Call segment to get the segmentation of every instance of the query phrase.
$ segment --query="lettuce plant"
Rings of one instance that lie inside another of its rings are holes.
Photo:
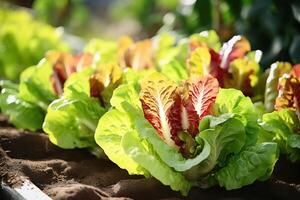
[[[1,52],[0,57],[0,77],[11,80],[17,81],[22,71],[27,68],[37,63],[44,55],[47,51],[52,50],[67,51],[71,48],[62,40],[64,31],[60,28],[54,28],[46,24],[36,21],[26,10],[13,10],[2,7],[0,10],[0,22],[1,26],[0,33],[0,48]],[[21,30],[27,30],[25,31],[19,31]]]
[[[122,71],[117,65],[111,64],[97,66],[97,69],[88,68],[78,73],[71,75],[69,79],[66,81],[63,95],[59,98],[53,101],[48,108],[43,127],[43,129],[49,136],[50,141],[59,147],[67,149],[76,148],[90,148],[94,151],[97,146],[94,140],[94,135],[99,119],[110,107],[109,101],[113,90],[121,83],[122,77]]]
[[[227,88],[235,88],[241,90],[246,95],[251,96],[255,95],[255,87],[258,82],[259,66],[258,62],[259,62],[261,55],[260,51],[251,51],[250,44],[247,39],[241,36],[235,36],[221,46],[217,34],[213,31],[206,31],[191,36],[189,40],[190,55],[187,61],[187,66],[190,76],[195,76],[211,74],[213,76],[218,79],[221,86]]]
[[[125,169],[131,174],[140,174],[147,177],[152,176],[169,186],[174,190],[186,195],[192,186],[198,186],[204,188],[215,185],[219,185],[229,189],[235,189],[252,183],[256,180],[266,180],[271,173],[277,158],[277,144],[272,142],[261,143],[257,141],[260,128],[257,122],[258,116],[250,99],[237,90],[233,89],[219,89],[218,80],[209,75],[190,79],[178,85],[159,73],[155,73],[143,79],[141,83],[129,82],[118,87],[114,92],[110,102],[113,108],[103,115],[99,121],[95,136],[96,142],[104,151],[107,156],[121,168]]]
[[[61,96],[50,104],[47,110],[47,114],[43,125],[43,129],[49,136],[51,142],[60,147],[68,149],[75,148],[88,148],[95,150],[97,145],[94,140],[94,134],[99,120],[102,116],[110,107],[110,100],[114,90],[119,86],[121,82],[137,81],[142,77],[147,75],[155,70],[153,63],[151,43],[150,40],[146,40],[134,43],[130,38],[122,37],[118,44],[113,42],[96,40],[91,41],[86,47],[85,51],[88,53],[94,52],[99,58],[95,65],[95,70],[91,69],[87,69],[72,75],[66,82]],[[59,78],[56,82],[59,82]]]
[[[299,116],[300,110],[299,104],[300,98],[299,94],[300,94],[299,88],[300,84],[300,64],[296,65],[293,67],[288,63],[281,63],[277,62],[271,66],[270,74],[267,80],[266,87],[265,105],[267,110],[276,110],[272,112],[264,114],[262,118],[261,125],[264,131],[261,135],[261,141],[274,141],[278,143],[282,153],[287,154],[291,161],[300,161],[300,135]]]
[[[73,73],[81,70],[86,67],[90,67],[92,64],[92,56],[89,54],[84,54],[72,57],[74,56],[67,53],[49,52],[44,59],[41,60],[38,65],[30,67],[22,72],[19,85],[14,85],[13,89],[4,81],[2,85],[0,105],[2,113],[9,116],[11,122],[17,127],[34,131],[42,128],[43,120],[49,104],[61,95],[62,95],[62,88],[67,78]]]

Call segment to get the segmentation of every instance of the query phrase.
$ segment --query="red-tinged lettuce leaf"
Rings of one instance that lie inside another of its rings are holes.
[[[127,49],[123,51],[123,56],[121,55],[118,56],[124,59],[124,60],[118,62],[125,64],[125,67],[127,67],[139,70],[140,69],[146,69],[154,67],[154,59],[153,61],[154,54],[151,40],[147,39],[149,40],[144,40],[130,45],[129,44]]]
[[[230,62],[238,58],[243,58],[251,49],[251,47],[249,41],[245,38],[241,36],[235,36],[227,42],[223,44],[222,48],[221,49],[220,54],[222,58],[221,60],[220,67],[227,70],[229,67]]]
[[[199,126],[199,122],[202,118],[210,113],[211,107],[214,103],[219,90],[219,85],[217,79],[209,75],[202,77],[198,78],[191,81],[186,81],[183,87],[183,91],[181,95],[182,99],[181,114],[181,125],[183,131],[187,131],[194,136],[199,133],[198,126]]]
[[[300,64],[295,64],[297,65],[294,65],[290,73],[295,77],[300,80]]]
[[[134,42],[131,37],[124,36],[120,38],[118,42],[118,56],[119,64],[121,68],[125,68],[127,67],[126,64],[125,54],[128,49]]]
[[[111,98],[114,89],[118,87],[121,84],[122,80],[122,72],[121,68],[117,65],[112,63],[108,64],[102,64],[98,66],[95,72],[90,78],[89,80],[90,84],[90,96],[93,97],[98,98],[100,102],[103,107],[107,107]]]
[[[286,108],[290,108],[296,110],[296,112],[298,116],[299,119],[300,117],[300,64],[294,66],[291,70],[289,74],[285,74],[279,79],[278,86],[278,96],[276,99],[275,104],[275,108],[276,110],[280,110]]]
[[[177,87],[175,83],[167,79],[163,76],[157,73],[155,73],[143,81],[141,85],[142,87],[140,97],[144,114],[144,116],[157,131],[159,136],[169,145],[175,147],[180,147],[180,151],[187,157],[191,156],[194,152],[195,143],[193,139],[199,132],[198,128],[200,120],[209,113],[218,93],[219,88],[218,81],[210,75],[187,81],[182,86]]]
[[[264,102],[265,108],[267,112],[270,112],[274,110],[274,106],[276,98],[278,95],[278,86],[279,78],[283,76],[285,73],[289,73],[292,67],[290,63],[286,62],[276,62],[271,65],[269,74],[266,81],[265,92]]]
[[[280,110],[282,108],[292,108],[294,103],[293,102],[293,91],[292,82],[297,82],[297,79],[288,74],[284,74],[279,80],[278,85],[278,95],[275,101],[275,108],[276,110]]]
[[[157,131],[159,135],[167,144],[171,146],[176,147],[177,134],[181,127],[180,128],[179,108],[181,107],[176,106],[175,102],[180,102],[178,100],[177,87],[175,83],[167,79],[163,76],[157,73],[155,73],[142,81],[141,88],[140,98],[145,117]]]
[[[216,52],[212,49],[210,49],[211,61],[211,70],[210,74],[218,80],[221,87],[224,87],[225,85],[225,80],[229,78],[230,74],[229,76],[228,70],[224,69],[220,67],[221,61],[222,58],[220,54]]]
[[[219,83],[221,87],[226,87],[227,82],[231,79],[232,75],[229,68],[230,64],[235,60],[240,58],[244,58],[251,49],[250,44],[244,37],[240,36],[234,36],[233,38],[223,45],[221,51],[217,52],[214,48],[209,47],[206,43],[200,42],[194,38],[190,38],[190,48],[191,52],[189,57],[187,60],[187,67],[189,70],[190,76],[205,75],[209,74],[218,79]],[[250,71],[249,69],[243,69],[243,71]]]
[[[300,64],[298,64],[294,66],[291,73],[296,77],[297,77],[298,82],[297,83],[293,85],[294,89],[294,104],[296,109],[296,113],[298,117],[299,120],[300,118]]]
[[[64,84],[67,79],[71,74],[81,70],[86,67],[88,67],[92,65],[93,61],[93,57],[92,55],[87,53],[86,54],[82,54],[75,56],[70,55],[72,54],[56,52],[52,52],[47,55],[47,59],[53,64],[53,73],[51,77],[51,81],[54,89],[57,95],[61,95],[63,92],[63,88]]]

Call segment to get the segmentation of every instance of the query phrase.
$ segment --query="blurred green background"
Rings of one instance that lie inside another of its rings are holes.
[[[171,31],[183,36],[209,29],[215,29],[224,42],[237,33],[247,37],[250,41],[253,49],[261,49],[263,53],[261,64],[263,68],[267,68],[272,63],[277,60],[295,63],[300,63],[300,0],[294,0],[56,0],[0,0],[0,52],[6,56],[0,56],[0,65],[22,66],[20,70],[37,62],[41,56],[49,49],[62,49],[68,52],[69,46],[57,41],[62,40],[68,43],[77,43],[70,49],[79,49],[82,44],[92,38],[116,39],[123,35],[129,35],[137,39],[155,36],[156,32]],[[34,17],[16,13],[8,14],[10,10],[24,10]],[[64,31],[68,37],[59,35],[59,30],[49,26],[58,27],[64,27]],[[11,79],[17,79],[17,76],[9,75]],[[0,74],[9,74],[9,72],[2,72],[0,67]],[[12,24],[17,28],[13,28]]]

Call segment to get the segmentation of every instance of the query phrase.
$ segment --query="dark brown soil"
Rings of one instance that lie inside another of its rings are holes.
[[[3,127],[0,122],[0,165],[0,175],[4,182],[10,185],[19,184],[18,177],[23,176],[27,177],[36,185],[53,199],[62,200],[94,200],[111,198],[115,199],[290,199],[300,199],[300,164],[292,164],[285,160],[280,160],[271,179],[265,182],[258,182],[252,185],[239,190],[230,191],[226,191],[220,188],[214,188],[206,190],[202,190],[197,188],[192,189],[188,197],[189,198],[185,198],[153,179],[145,179],[140,176],[129,176],[125,170],[122,170],[108,160],[97,159],[84,150],[63,150],[58,148],[51,144],[46,135],[39,133],[31,133],[22,131],[9,127]]]
[[[0,114],[0,127],[10,127],[11,126],[8,122],[7,118],[4,116]]]

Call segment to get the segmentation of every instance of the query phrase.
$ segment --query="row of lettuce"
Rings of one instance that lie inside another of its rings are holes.
[[[0,1],[0,22],[1,26],[0,31],[0,77],[5,77],[11,80],[18,80],[20,74],[24,69],[37,63],[49,49],[53,49],[63,51],[67,51],[71,49],[67,43],[62,41],[64,34],[62,28],[54,28],[44,23],[35,20],[30,13],[25,10],[12,10],[6,7]]]
[[[262,55],[261,51],[252,51],[248,40],[241,36],[236,36],[222,45],[215,31],[205,31],[180,40],[170,33],[162,33],[151,39],[135,42],[131,38],[125,37],[116,42],[99,40],[92,40],[85,48],[81,54],[75,56],[60,52],[48,52],[38,65],[30,67],[22,72],[19,85],[5,80],[1,82],[0,108],[2,113],[9,116],[10,122],[17,127],[34,131],[42,129],[48,134],[52,143],[64,149],[86,148],[99,157],[108,158],[130,174],[135,174],[153,177],[186,196],[192,187],[208,188],[217,184],[229,190],[252,184],[255,180],[264,181],[270,177],[280,153],[286,155],[293,162],[300,160],[299,110],[300,66],[282,62],[275,63],[265,72],[260,71],[259,62]]]

